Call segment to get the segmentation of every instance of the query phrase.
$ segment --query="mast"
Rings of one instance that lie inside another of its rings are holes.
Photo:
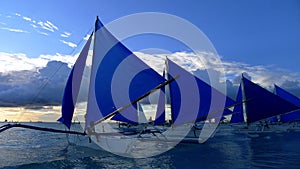
[[[170,124],[173,124],[174,122],[174,120],[172,114],[175,114],[173,113],[172,98],[171,94],[172,92],[170,90],[170,85],[167,85],[167,89],[165,89],[169,91],[169,96],[166,100],[170,99],[168,100],[170,100],[170,105],[171,119]],[[169,81],[170,77],[169,76],[169,72],[168,59],[166,55],[165,65],[166,67],[165,71],[166,69],[166,73],[165,73],[167,81]]]
[[[140,114],[141,114],[139,110],[140,110],[139,100],[136,104],[136,109],[137,119],[137,123],[141,123]]]
[[[90,102],[91,85],[92,79],[92,73],[94,65],[94,63],[93,65],[95,59],[93,58],[95,58],[94,55],[96,53],[94,53],[96,45],[96,35],[97,27],[99,19],[97,15],[96,18],[94,30],[93,35],[94,33],[93,38],[93,47],[92,60],[91,67],[90,76],[89,83],[87,101],[87,105],[85,117],[85,124],[86,128],[89,124],[87,124],[87,119],[88,113],[90,110],[89,102]]]
[[[275,117],[276,118],[276,122],[278,122],[281,121],[281,115],[274,116],[273,118]],[[276,86],[278,85],[274,84],[274,91],[273,92],[275,95],[278,95],[277,90],[276,90]],[[270,120],[270,119],[269,119]],[[271,122],[271,121],[270,121]]]
[[[246,100],[247,100],[245,92],[244,79],[245,78],[243,72],[242,75],[241,83],[242,95],[242,104],[243,104],[242,108],[243,106],[244,120],[247,124],[247,126],[249,126],[248,117],[247,119],[248,115],[247,107]]]
[[[156,111],[154,123],[155,125],[159,125],[165,123],[166,115],[165,117],[166,112],[165,108],[166,98],[165,90],[165,86],[161,88],[160,89],[158,93],[158,98]],[[165,68],[163,71],[163,76],[165,79]]]

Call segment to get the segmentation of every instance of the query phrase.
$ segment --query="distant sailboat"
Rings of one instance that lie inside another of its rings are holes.
[[[256,132],[266,132],[266,127],[269,127],[267,123],[268,123],[268,118],[274,117],[278,115],[286,113],[300,108],[294,105],[274,94],[265,89],[258,85],[252,82],[243,76],[242,77],[242,81],[239,88],[237,96],[237,101],[243,101],[243,104],[235,106],[232,116],[231,123],[235,123],[246,122],[247,126],[247,131]],[[252,127],[250,130],[251,125],[252,123]]]
[[[284,125],[289,125],[289,129],[292,130],[299,130],[300,128],[299,122],[300,120],[300,109],[297,109],[297,110],[283,114],[280,115],[278,119],[277,119],[280,123],[284,123],[286,124]],[[280,87],[276,85],[274,85],[275,87],[275,91],[276,95],[277,95],[287,101],[295,105],[296,106],[300,107],[300,99],[294,95],[285,90]]]
[[[295,105],[296,106],[300,107],[300,99],[292,94],[283,89],[276,85],[275,86],[275,91],[276,95],[277,95],[283,99]],[[300,110],[299,109],[295,111],[294,111],[284,114],[280,115],[280,122],[284,122],[282,123],[289,122],[300,121]]]
[[[220,121],[223,120],[223,116],[233,113],[229,109],[227,109],[235,104],[233,100],[213,87],[203,81],[199,78],[192,74],[187,71],[169,59],[167,59],[167,68],[168,78],[172,78],[176,75],[181,75],[175,82],[169,84],[170,91],[171,111],[171,119],[174,126],[183,124],[187,123],[191,124],[191,131],[187,134],[190,136],[199,136],[200,140],[198,141],[205,140],[214,135]],[[204,123],[207,121],[214,120],[215,122]],[[201,132],[202,130],[207,132]]]
[[[207,120],[217,118],[219,121],[223,116],[233,113],[226,108],[235,104],[235,101],[228,97],[200,79],[192,74],[188,72],[172,61],[168,59],[167,61],[168,73],[169,78],[171,78],[178,74],[180,75],[180,78],[175,81],[174,83],[170,83],[170,90],[172,120],[176,126],[183,123],[190,122],[195,123]]]

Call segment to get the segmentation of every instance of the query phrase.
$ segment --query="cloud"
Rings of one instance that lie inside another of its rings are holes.
[[[25,33],[30,33],[28,31],[20,29],[8,28],[5,27],[0,29],[5,30],[7,30],[11,32]]]
[[[34,23],[36,23],[32,21],[31,18],[24,16],[23,17],[23,18],[25,21],[29,21]]]
[[[300,81],[294,80],[285,80],[281,85],[282,88],[295,95],[299,97],[300,97]]]
[[[66,63],[70,68],[72,64],[73,65],[78,55],[77,53],[75,56],[69,55],[62,55],[58,53],[54,55],[41,55],[37,58],[31,58],[26,55],[27,54],[20,53],[12,54],[10,53],[0,52],[0,73],[4,73],[5,74],[9,72],[13,72],[27,70],[35,71],[40,68],[45,67],[49,61],[60,61]]]
[[[36,23],[36,21],[29,17],[25,16],[23,16],[19,13],[15,13],[15,15],[22,18],[23,20],[28,21],[34,23]]]
[[[47,30],[53,32],[59,29],[58,28],[58,27],[54,25],[54,24],[49,21],[44,22],[40,21],[36,24],[40,25],[41,28],[45,30]]]
[[[40,29],[45,30],[52,32],[54,32],[58,30],[58,27],[53,24],[52,22],[48,21],[45,22],[41,21],[37,22],[37,21],[31,18],[26,16],[22,16],[21,14],[17,15],[16,13],[17,16],[22,17],[23,20],[30,22],[30,25],[39,33],[44,35],[48,35],[49,34],[41,31],[40,30]]]
[[[41,104],[42,105],[60,105],[66,79],[70,71],[70,69],[67,64],[62,62],[56,61],[49,61],[46,66],[38,69],[38,71],[26,70],[19,71],[9,72],[5,74],[1,73],[0,76],[0,81],[2,82],[0,85],[0,100],[1,106],[20,106]]]
[[[62,95],[64,88],[66,80],[71,69],[71,65],[73,65],[78,55],[73,56],[69,55],[62,55],[58,53],[54,55],[42,55],[37,58],[30,58],[25,55],[21,53],[13,54],[8,53],[0,52],[0,106],[17,106],[40,105],[58,105],[61,103]]]
[[[71,65],[73,65],[78,55],[74,56],[68,55],[62,55],[58,53],[54,55],[42,55],[37,58],[30,58],[23,54],[12,54],[0,52],[0,106],[10,106],[39,105],[60,105],[66,80],[71,69]],[[221,63],[217,61],[208,53],[200,53],[197,55],[193,53],[180,52],[168,54],[148,54],[140,52],[135,52],[144,62],[160,73],[162,73],[164,67],[166,55],[172,60],[189,71],[193,73],[205,81],[210,81],[207,71],[211,73],[210,75],[219,81],[218,85],[226,85],[227,95],[233,98],[235,98],[240,81],[242,72],[247,72],[243,75],[268,89],[272,89],[275,83],[299,97],[300,95],[300,82],[297,74],[278,71],[274,66],[252,65],[238,62],[222,61]],[[222,78],[223,70],[227,79]],[[202,56],[208,59],[200,61]]]
[[[39,31],[35,29],[39,28],[39,26],[38,26],[36,21],[35,20],[31,18],[26,16],[22,16],[21,14],[16,14],[17,16],[22,17],[22,19],[28,22],[30,22],[30,24],[36,31]]]
[[[42,32],[38,30],[36,30],[36,32],[42,35],[48,36],[49,34],[48,33]]]
[[[299,81],[291,80],[286,80],[286,82],[285,80],[283,84],[282,82],[282,87],[287,88],[291,88],[300,87],[300,82]]]
[[[34,28],[38,28],[38,26],[34,24],[29,24]]]
[[[46,19],[43,20],[28,16],[25,16],[20,13],[15,13],[12,17],[8,15],[4,16],[7,17],[11,17],[10,20],[14,19],[16,20],[14,25],[12,26],[14,27],[16,25],[20,27],[21,26],[23,27],[19,28],[10,28],[12,27],[10,25],[3,22],[0,22],[0,25],[3,25],[1,29],[1,26],[0,29],[9,31],[15,33],[13,32],[20,33],[37,33],[44,36],[56,36],[53,38],[55,38],[59,41],[67,45],[72,48],[74,48],[78,46],[74,43],[66,40],[61,40],[57,38],[59,36],[65,38],[69,38],[72,34],[71,32],[60,30],[57,25],[53,22]]]
[[[189,71],[199,75],[199,71],[200,72],[204,70],[209,72],[212,76],[219,80],[219,82],[225,84],[229,80],[232,85],[235,86],[232,90],[236,90],[236,86],[239,85],[242,73],[254,82],[269,90],[273,90],[273,85],[276,84],[280,86],[282,85],[286,85],[287,82],[291,80],[295,81],[292,85],[300,91],[300,86],[296,85],[300,83],[299,79],[300,75],[296,73],[289,72],[288,70],[283,70],[276,67],[272,65],[251,65],[244,63],[232,61],[216,60],[212,53],[200,52],[197,54],[194,53],[178,52],[170,54],[147,54],[140,52],[135,52],[136,55],[143,60],[146,64],[150,65],[153,69],[162,74],[163,69],[165,66],[164,59],[167,57],[182,67]],[[205,81],[207,81],[207,77],[200,77]],[[217,86],[218,82],[215,82]]]
[[[226,61],[228,62],[223,62],[224,69],[228,77],[237,77],[241,76],[242,73],[247,73],[248,77],[254,82],[257,83],[266,88],[271,88],[269,87],[274,85],[272,84],[283,84],[286,80],[293,79],[299,79],[299,74],[292,73],[286,70],[286,71],[278,69],[275,66],[271,65],[255,65],[255,66],[243,63],[235,62],[230,62]]]
[[[30,22],[30,26],[32,26],[36,32],[42,35],[44,35],[48,36],[49,34],[43,31],[47,30],[46,31],[54,32],[58,30],[58,27],[54,25],[54,24],[49,21],[43,22],[44,21],[40,21],[38,22],[31,18],[30,17],[22,16],[22,19],[26,21]]]
[[[64,32],[59,36],[67,38],[68,37],[70,37],[71,33],[67,32]]]
[[[78,56],[78,54],[74,55],[75,56],[69,55],[62,55],[58,53],[54,54],[56,55],[40,55],[40,58],[48,61],[53,61],[51,60],[59,61],[65,63],[70,67],[72,67],[72,66],[75,62]]]
[[[60,40],[61,42],[73,48],[76,48],[77,46],[77,45],[71,42],[63,41],[65,40]]]
[[[42,67],[46,65],[47,63],[47,61],[39,58],[30,58],[26,56],[27,55],[21,53],[13,54],[8,53],[0,52],[0,72],[4,72],[3,73],[12,71],[29,70],[33,70],[37,68],[38,67]]]

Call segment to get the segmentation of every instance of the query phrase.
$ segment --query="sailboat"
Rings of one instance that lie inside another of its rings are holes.
[[[289,125],[289,129],[292,130],[299,130],[300,128],[299,123],[298,123],[300,120],[300,111],[299,109],[297,110],[283,114],[280,115],[277,119],[278,122],[282,123],[284,123],[280,125]],[[300,107],[300,99],[294,95],[287,91],[276,85],[274,85],[275,87],[275,91],[276,95],[277,95],[283,99],[299,107]]]
[[[242,79],[239,88],[237,96],[237,102],[243,102],[243,104],[235,105],[230,123],[233,124],[239,124],[236,126],[239,130],[237,131],[244,131],[248,133],[258,133],[280,131],[286,131],[286,129],[276,126],[279,128],[271,128],[268,123],[268,119],[294,110],[299,109],[299,107],[285,100],[271,92],[256,84],[246,78],[242,74]]]
[[[173,81],[174,79],[168,81],[143,62],[134,54],[112,35],[100,21],[97,16],[95,26],[95,30],[88,40],[80,54],[71,72],[66,84],[62,105],[62,117],[57,120],[61,122],[70,130],[71,127],[74,111],[80,114],[77,118],[81,121],[82,127],[77,129],[86,132],[88,136],[87,139],[69,139],[73,142],[83,141],[80,144],[90,145],[89,142],[97,143],[102,148],[108,151],[119,154],[131,152],[139,149],[138,145],[143,143],[145,137],[154,136],[158,141],[162,141],[154,135],[156,131],[133,130],[129,132],[120,130],[110,123],[104,121],[117,119],[132,123],[138,123],[137,105],[139,101],[155,91]],[[89,54],[92,47],[92,55]],[[167,151],[169,146],[165,146]]]
[[[87,136],[83,139],[75,137],[69,139],[72,143],[90,146],[90,141],[100,145],[102,149],[118,154],[129,154],[134,157],[147,153],[154,155],[162,151],[166,151],[173,147],[180,142],[195,143],[203,143],[210,137],[218,126],[217,122],[221,119],[223,115],[229,112],[226,107],[232,105],[234,101],[168,59],[167,60],[167,78],[165,78],[148,66],[113,36],[97,17],[94,32],[90,37],[80,54],[71,72],[66,84],[62,105],[62,117],[57,120],[61,122],[69,129],[71,128],[74,111],[80,115],[76,116],[81,122],[82,126],[72,127],[77,130],[86,132]],[[153,125],[144,125],[148,122],[140,122],[139,103],[138,102],[156,90],[160,90],[158,102],[156,117]],[[171,123],[167,128],[159,126],[166,122],[165,117],[165,100],[164,89],[169,84],[171,101]],[[208,119],[215,119],[216,123],[203,124],[203,128],[207,132],[202,132],[197,135],[193,134],[192,138],[186,137],[196,123],[204,121]],[[131,130],[120,129],[112,120],[119,121],[135,125]],[[166,145],[161,149],[161,144]],[[153,149],[159,147],[157,151]]]
[[[228,108],[236,103],[233,100],[196,76],[187,71],[169,59],[167,59],[168,78],[171,78],[178,74],[182,77],[177,79],[174,82],[169,84],[170,91],[171,109],[171,117],[174,125],[178,125],[189,122],[189,123],[193,124],[192,129],[192,134],[199,128],[199,124],[202,124],[200,128],[208,131],[207,135],[213,134],[223,116],[227,115],[232,113]],[[202,131],[199,137],[204,140],[208,138]],[[204,123],[204,121],[211,120],[213,119],[217,122],[215,123]]]

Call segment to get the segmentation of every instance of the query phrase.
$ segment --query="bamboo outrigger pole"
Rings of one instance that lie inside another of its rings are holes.
[[[39,127],[35,126],[28,125],[17,123],[13,124],[7,124],[0,127],[0,133],[5,131],[11,128],[17,127],[21,128],[25,128],[35,130],[50,132],[59,133],[73,134],[82,135],[88,135],[84,132],[70,131],[66,130],[62,130],[50,128]]]

